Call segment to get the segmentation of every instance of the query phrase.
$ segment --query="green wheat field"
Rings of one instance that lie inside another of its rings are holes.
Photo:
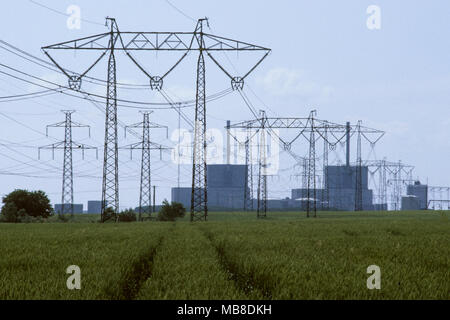
[[[256,213],[211,213],[208,222],[190,223],[187,218],[176,222],[99,223],[96,215],[78,215],[69,223],[53,222],[29,224],[0,224],[0,299],[446,299],[450,299],[450,212],[428,212],[375,212],[349,213],[319,212],[317,218],[306,218],[305,213],[269,212],[266,219],[256,219]],[[368,265],[378,265],[381,270],[381,290],[369,290],[366,285]],[[68,290],[66,269],[71,264],[81,268],[81,290]]]

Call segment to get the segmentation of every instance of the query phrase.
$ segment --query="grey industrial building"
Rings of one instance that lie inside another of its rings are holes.
[[[246,165],[207,165],[208,206],[210,210],[243,210],[244,204]],[[357,167],[353,166],[329,166],[325,180],[326,185],[329,192],[329,208],[334,210],[353,211],[355,208],[356,184],[356,175]],[[305,209],[307,201],[305,189],[293,189],[291,192],[291,199],[268,199],[267,204],[269,210],[291,210]],[[362,169],[362,188],[363,210],[374,210],[372,190],[368,189],[368,168],[363,166]],[[186,208],[190,208],[191,202],[191,188],[187,187],[171,189],[171,200],[182,203]],[[322,205],[324,189],[316,189],[316,204],[319,209]],[[255,209],[257,206],[257,200],[253,199]],[[314,195],[310,195],[311,202]]]
[[[337,166],[327,166],[325,178],[325,187],[328,192],[328,203],[326,206],[323,201],[327,201],[324,197],[324,189],[317,188],[315,196],[310,193],[309,198],[305,189],[295,189],[291,190],[291,198],[281,199],[268,199],[267,204],[268,209],[275,210],[294,210],[305,209],[308,202],[315,201],[317,208],[326,207],[332,210],[353,211],[355,208],[357,177],[358,166],[350,166],[350,126],[348,122],[347,129],[346,165]],[[244,197],[246,185],[246,165],[207,165],[207,184],[208,208],[211,210],[219,209],[240,210],[244,208]],[[368,175],[369,171],[367,166],[361,166],[362,210],[374,210],[373,197],[373,191],[368,188]],[[191,187],[185,188],[172,188],[172,201],[180,202],[188,209],[191,205]],[[256,210],[257,204],[257,200],[253,198],[253,206]],[[381,204],[376,207],[382,208],[387,207],[387,204]],[[229,159],[229,149],[226,157]]]
[[[82,214],[83,212],[83,204],[73,204],[73,213],[78,214]],[[61,204],[55,204],[54,207],[55,212],[58,214],[62,213],[63,205]],[[65,204],[64,207],[68,213],[69,210],[70,212],[70,204]]]
[[[90,200],[92,201],[88,201],[88,204],[87,213],[94,214],[100,214],[101,212],[102,205],[102,201],[96,200]]]
[[[419,182],[421,181],[416,181],[412,184],[407,186],[407,196],[402,197],[402,210],[426,210],[428,207],[428,185],[424,185]]]
[[[326,170],[325,185],[328,191],[328,207],[333,210],[352,211],[355,209],[356,188],[356,182],[357,166],[344,165],[346,166],[328,166]],[[363,210],[374,210],[373,199],[373,191],[368,188],[368,169],[366,166],[362,166],[361,170],[362,178],[362,194]],[[291,192],[292,199],[307,199],[307,189],[293,189]],[[315,197],[318,207],[320,207],[322,201],[326,201],[324,194],[324,189],[316,189],[316,197]],[[314,196],[310,194],[310,200]]]
[[[207,165],[207,180],[208,208],[212,210],[217,209],[242,209],[244,206],[244,197],[246,181],[245,182],[246,169],[246,165]],[[190,208],[191,202],[191,188],[172,188],[171,195],[172,201],[181,202],[186,208]]]
[[[418,210],[420,209],[420,205],[419,198],[416,196],[412,195],[408,195],[406,196],[402,196],[401,201],[401,209],[404,210]]]

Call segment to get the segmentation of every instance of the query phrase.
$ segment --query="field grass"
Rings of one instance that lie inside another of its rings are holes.
[[[444,212],[320,212],[317,218],[306,219],[304,213],[270,212],[267,219],[257,220],[254,213],[210,213],[209,222],[189,223],[188,217],[175,223],[156,222],[99,224],[97,215],[77,215],[70,223],[58,223],[56,218],[49,223],[29,224],[0,224],[0,299],[446,299],[450,299],[450,212]],[[64,271],[70,265],[78,265],[81,269],[81,290],[67,290],[66,283],[68,276]],[[374,264],[381,268],[381,290],[367,290],[367,267]]]

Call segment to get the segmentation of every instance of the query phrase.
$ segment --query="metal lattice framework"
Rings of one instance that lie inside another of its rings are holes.
[[[267,148],[266,141],[266,119],[265,112],[261,110],[261,122],[259,146],[259,153],[258,166],[259,164],[258,173],[257,208],[257,218],[265,218],[267,215],[267,165],[266,152]]]
[[[427,194],[428,194],[427,204],[427,208],[429,209],[436,210],[450,210],[450,187],[434,186],[428,186]]]
[[[247,130],[247,135],[245,143],[245,164],[246,168],[245,179],[244,202],[244,211],[254,211],[253,196],[253,166],[252,159],[253,161],[252,155],[253,157],[252,151],[253,147],[252,142],[252,137],[251,130]]]
[[[231,79],[231,86],[233,90],[242,90],[245,80],[262,61],[267,57],[271,50],[263,47],[244,42],[209,34],[203,31],[203,24],[208,19],[199,19],[194,32],[120,32],[114,19],[108,18],[111,24],[111,31],[79,39],[59,43],[41,48],[51,60],[68,78],[70,87],[75,90],[81,88],[81,80],[102,58],[109,51],[111,61],[114,52],[123,51],[149,79],[151,90],[158,90],[167,100],[167,96],[162,89],[165,78],[180,64],[191,51],[199,51],[199,56],[197,67],[197,87],[195,117],[195,136],[193,154],[191,221],[205,220],[207,215],[206,154],[205,146],[206,124],[206,109],[205,92],[206,88],[205,67],[205,57],[207,56]],[[71,75],[57,63],[55,59],[49,54],[49,50],[94,50],[103,51],[100,57],[85,71],[78,76]],[[178,51],[183,53],[180,59],[163,74],[159,76],[152,75],[131,55],[135,51]],[[234,51],[244,51],[263,52],[262,58],[241,76],[234,76],[222,66],[212,54],[216,52],[231,52]],[[104,197],[112,200],[114,212],[118,211],[118,182],[116,178],[118,170],[116,165],[117,159],[117,147],[115,153],[107,153],[105,148],[105,164],[103,189]],[[108,97],[110,101],[107,105],[111,110],[111,116],[106,118],[107,128],[105,139],[105,146],[110,147],[115,143],[114,135],[117,119],[117,113],[113,113],[117,108],[116,91],[108,88]],[[112,81],[115,74],[115,64],[110,63],[108,73]],[[111,83],[111,88],[116,87],[115,78]],[[104,210],[107,202],[104,202]]]
[[[356,131],[357,129],[357,147],[356,170],[356,177],[355,200],[355,211],[362,211],[363,209],[363,193],[362,186],[362,161],[361,128],[361,121],[358,121]]]
[[[160,157],[162,157],[162,151],[171,149],[152,142],[150,132],[150,128],[162,129],[166,129],[166,137],[168,137],[168,127],[156,123],[150,122],[150,114],[154,113],[151,111],[140,111],[143,117],[143,121],[135,124],[129,125],[125,127],[125,136],[128,129],[133,128],[142,128],[142,138],[141,142],[136,143],[126,146],[120,148],[123,149],[130,149],[130,157],[132,160],[133,150],[137,149],[142,151],[141,156],[140,183],[139,209],[138,220],[141,221],[151,217],[152,209],[151,195],[152,191],[151,176],[151,150],[160,150]]]
[[[316,153],[316,144],[319,139],[323,139],[325,144],[324,148],[334,150],[337,144],[341,142],[346,137],[354,134],[359,131],[362,137],[374,145],[384,136],[385,132],[361,126],[361,122],[357,125],[343,125],[316,118],[316,111],[311,111],[309,117],[303,118],[263,117],[233,124],[229,127],[237,129],[256,130],[263,127],[278,139],[283,148],[292,156],[299,166],[303,168],[302,183],[302,189],[306,192],[302,196],[306,203],[307,216],[309,217],[311,213],[315,217],[317,208],[316,203],[316,189],[317,185],[316,164],[317,160]],[[295,154],[291,149],[294,142],[302,137],[308,142],[308,153],[307,157],[302,157]],[[273,129],[292,129],[298,131],[294,138],[288,141],[277,135]]]
[[[60,215],[69,214],[73,216],[74,212],[73,179],[73,149],[81,149],[83,160],[84,158],[84,150],[89,149],[94,149],[98,151],[96,147],[94,147],[74,142],[72,138],[72,127],[89,128],[89,137],[90,135],[90,127],[76,122],[72,122],[72,114],[76,111],[70,110],[61,110],[65,115],[65,121],[49,125],[47,125],[46,130],[47,136],[49,127],[58,128],[64,128],[65,132],[64,141],[45,146],[39,147],[39,159],[40,157],[40,149],[52,149],[52,157],[54,160],[54,149],[62,149],[64,154],[63,162],[62,191],[61,210]]]
[[[329,183],[326,182],[326,177],[328,177],[328,171],[329,153],[330,145],[328,141],[328,126],[325,126],[323,133],[324,137],[323,154],[323,170],[322,189],[321,210],[328,210],[329,208]]]
[[[118,158],[118,138],[117,115],[117,110],[116,61],[114,51],[115,42],[117,38],[114,36],[113,21],[111,24],[110,47],[110,54],[108,62],[107,91],[106,112],[105,131],[104,154],[103,176],[102,201],[101,220],[105,221],[111,217],[106,212],[107,206],[113,209],[114,218],[117,222],[117,214],[119,210],[119,201]]]
[[[315,119],[316,112],[311,110],[309,121],[310,126],[309,149],[309,155],[307,165],[307,218],[310,214],[311,209],[315,218],[317,214],[317,207],[316,184],[316,153],[315,149],[316,139],[315,135],[316,131],[315,126]]]
[[[377,193],[376,197],[379,204],[388,204],[390,199],[390,208],[385,208],[396,211],[401,209],[401,198],[404,186],[413,182],[412,176],[413,174],[414,166],[403,163],[401,161],[393,162],[384,159],[382,160],[368,160],[363,162],[363,165],[368,167],[369,173],[373,176],[378,175],[378,183],[376,187]]]
[[[203,25],[200,21],[197,27],[199,28],[196,38],[200,48],[200,51],[197,64],[197,75],[195,120],[193,154],[192,182],[191,197],[191,221],[206,220],[208,215],[207,196],[207,176],[206,153],[207,149],[206,136],[206,82],[205,75],[206,71],[205,67],[204,50],[205,45],[203,35]]]

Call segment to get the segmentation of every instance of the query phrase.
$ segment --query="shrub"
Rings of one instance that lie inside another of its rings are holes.
[[[104,217],[104,221],[107,221],[113,218],[115,214],[114,209],[112,207],[109,207],[105,208],[105,209],[103,213]]]
[[[135,211],[134,210],[130,208],[119,213],[118,216],[118,221],[123,222],[132,222],[137,220]]]
[[[172,202],[170,205],[167,200],[163,200],[163,205],[159,213],[158,214],[158,220],[161,221],[174,221],[178,218],[181,218],[185,216],[186,210],[182,204],[177,202]]]
[[[17,210],[17,208],[15,204],[11,202],[7,202],[3,207],[1,211],[1,215],[0,220],[1,222],[14,223],[23,223],[42,222],[41,217],[33,217],[29,215],[28,214],[25,209],[24,209]]]

